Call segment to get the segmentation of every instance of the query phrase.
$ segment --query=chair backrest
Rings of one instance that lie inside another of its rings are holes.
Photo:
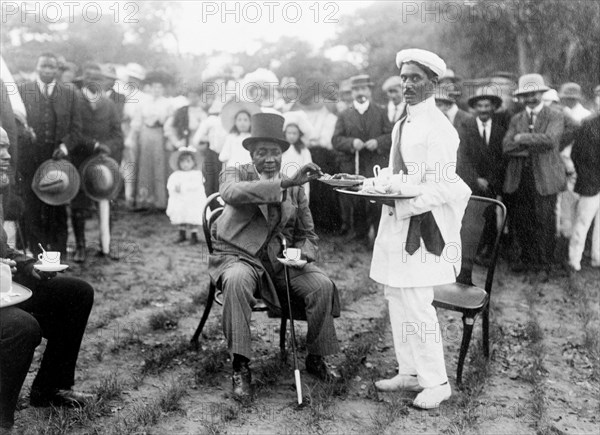
[[[212,194],[208,197],[202,213],[202,217],[204,237],[210,254],[213,254],[213,246],[211,236],[211,228],[216,219],[223,213],[224,203],[218,192]]]
[[[477,196],[471,196],[467,206],[465,212],[462,222],[461,232],[462,256],[461,271],[457,281],[467,284],[472,284],[472,271],[474,262],[480,247],[483,242],[482,238],[486,227],[486,221],[491,221],[496,225],[497,231],[495,239],[493,241],[493,247],[490,264],[487,268],[487,273],[485,285],[486,292],[490,293],[492,286],[494,273],[497,260],[500,242],[500,238],[504,229],[507,214],[505,205],[498,200]]]

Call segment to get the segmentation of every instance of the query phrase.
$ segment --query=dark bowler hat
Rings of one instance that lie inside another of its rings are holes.
[[[351,88],[366,86],[372,87],[374,84],[371,80],[369,75],[365,74],[360,74],[362,75],[357,75],[350,78],[350,84]]]
[[[32,183],[32,189],[39,199],[47,204],[55,206],[67,204],[77,195],[80,187],[80,177],[76,168],[68,160],[47,160],[40,165],[36,171]]]
[[[288,149],[290,145],[285,139],[283,131],[284,119],[281,115],[272,113],[257,113],[252,116],[251,121],[251,136],[243,140],[242,144],[244,148],[250,151],[252,145],[257,142],[262,141],[272,142],[278,144],[284,153]]]
[[[121,187],[123,182],[118,163],[113,159],[105,154],[96,154],[85,160],[80,167],[80,173],[83,189],[87,196],[96,201],[106,199],[111,200],[116,197]]]

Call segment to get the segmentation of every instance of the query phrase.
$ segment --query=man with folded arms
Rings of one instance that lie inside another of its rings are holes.
[[[82,406],[94,396],[73,390],[75,368],[81,343],[93,302],[94,289],[86,282],[76,278],[58,278],[55,273],[37,271],[34,267],[36,260],[21,254],[8,246],[3,228],[3,214],[1,196],[9,184],[11,170],[8,136],[0,127],[0,262],[11,267],[14,281],[30,289],[33,293],[31,298],[17,305],[0,308],[0,433],[9,433],[14,423],[14,414],[20,391],[30,366],[35,349],[43,337],[48,339],[40,367],[31,387],[30,404],[37,407],[54,406]]]
[[[375,383],[380,391],[406,390],[419,392],[413,403],[416,407],[427,409],[436,408],[452,394],[446,372],[440,327],[433,304],[434,286],[455,282],[461,259],[460,236],[461,222],[471,191],[455,171],[459,137],[451,123],[436,106],[434,95],[438,79],[446,70],[445,62],[434,53],[417,48],[399,51],[396,58],[408,111],[396,124],[392,133],[392,145],[389,163],[392,173],[389,185],[390,192],[419,195],[412,199],[395,200],[394,206],[384,205],[378,235],[375,241],[370,277],[385,287],[398,366],[398,376]]]
[[[252,396],[251,375],[249,365],[251,354],[250,321],[253,307],[260,297],[273,312],[281,312],[281,307],[287,307],[286,284],[283,265],[276,259],[282,257],[282,239],[286,240],[288,247],[301,249],[303,259],[309,263],[289,268],[292,309],[304,312],[308,323],[306,369],[309,373],[325,381],[335,380],[335,376],[326,365],[324,357],[340,351],[333,320],[340,313],[339,300],[335,285],[313,262],[317,257],[317,239],[307,199],[302,185],[320,175],[320,168],[312,163],[303,166],[293,178],[282,178],[280,173],[282,154],[290,145],[283,137],[283,116],[271,113],[260,113],[252,116],[251,137],[244,139],[243,145],[251,154],[253,163],[224,169],[221,175],[220,194],[225,203],[224,212],[213,224],[214,252],[209,259],[209,270],[211,277],[223,291],[223,329],[233,361],[233,393],[236,398],[247,399]]]

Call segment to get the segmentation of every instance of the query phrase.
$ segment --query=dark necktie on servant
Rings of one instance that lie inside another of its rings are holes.
[[[445,242],[433,215],[431,211],[420,214],[411,217],[405,246],[405,249],[411,256],[419,249],[421,237],[423,239],[426,249],[435,255],[440,256],[445,246]],[[401,170],[406,174],[407,168],[402,156],[400,148],[400,140],[398,146],[394,148],[393,164],[392,173],[397,175]],[[399,134],[398,138],[401,138],[403,128],[406,117],[400,118]]]

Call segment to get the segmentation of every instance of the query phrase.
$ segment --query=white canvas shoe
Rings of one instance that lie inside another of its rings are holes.
[[[389,392],[403,390],[408,391],[419,392],[424,390],[419,384],[416,376],[404,375],[399,374],[394,377],[390,379],[386,379],[375,382],[376,388],[380,391]]]
[[[434,409],[439,407],[441,403],[451,397],[451,388],[449,383],[445,383],[445,384],[434,387],[428,388],[423,389],[423,391],[417,395],[413,402],[413,405],[418,408],[425,409]]]

